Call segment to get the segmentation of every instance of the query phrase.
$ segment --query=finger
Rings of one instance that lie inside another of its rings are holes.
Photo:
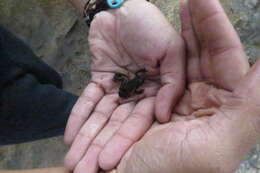
[[[90,144],[96,136],[104,126],[112,114],[114,110],[118,105],[117,100],[118,102],[118,96],[114,95],[109,95],[107,96],[106,96],[100,101],[88,120],[82,127],[78,133],[70,149],[65,158],[65,164],[67,168],[72,169],[73,169],[80,160],[84,154],[87,150]]]
[[[131,146],[132,144],[140,139],[150,127],[152,125],[154,112],[154,98],[146,98],[138,103],[133,111],[131,115],[127,120],[116,133],[113,137],[106,145],[102,152],[100,153],[99,160],[99,165],[102,169],[107,170],[109,170],[116,166],[122,157]]]
[[[65,132],[64,139],[65,144],[70,145],[71,145],[76,135],[83,124],[88,118],[91,113],[95,107],[95,106],[100,100],[104,95],[104,91],[103,90],[99,85],[94,83],[90,83],[83,92],[81,96],[76,103],[73,108],[70,117],[69,117]]]
[[[192,115],[184,116],[176,114],[175,113],[172,117],[171,122],[178,122],[182,121],[182,122],[186,121],[195,120],[196,118],[196,117]]]
[[[249,67],[246,56],[244,52],[243,47],[236,32],[225,13],[218,0],[190,0],[189,5],[192,16],[194,28],[199,39],[202,47],[206,47],[208,50],[209,57],[211,57],[210,62],[214,77],[217,83],[222,87],[226,89],[232,89],[236,86],[236,82],[248,71]],[[205,66],[203,67],[210,68],[209,66]]]
[[[237,87],[234,92],[235,94],[245,98],[249,97],[251,99],[255,99],[260,98],[260,78],[259,79],[260,73],[260,60],[258,60],[253,66],[244,78],[242,79]],[[260,102],[256,102],[256,103],[260,103]]]
[[[176,39],[170,43],[165,57],[163,61],[162,62],[160,69],[161,69],[161,82],[163,86],[162,86],[157,95],[155,108],[156,116],[157,120],[162,123],[168,122],[170,119],[171,113],[173,108],[182,94],[183,94],[185,82],[185,56],[183,40],[178,36],[176,36]]]
[[[192,107],[192,103],[191,105],[192,102],[191,93],[188,89],[187,91],[186,89],[185,94],[178,103],[175,108],[175,111],[174,112],[178,114],[183,116],[187,116],[191,114],[194,110]]]
[[[96,147],[92,147],[91,150],[88,150],[88,154],[93,156],[95,156],[90,159],[88,158],[84,158],[78,163],[73,172],[76,173],[86,173],[84,172],[91,173],[97,173],[98,171],[98,154],[100,153],[101,149],[102,148]]]
[[[182,29],[182,35],[186,44],[187,48],[187,52],[188,62],[187,61],[188,69],[187,67],[188,71],[188,77],[189,81],[194,81],[201,80],[202,76],[201,75],[200,67],[199,48],[199,43],[196,37],[196,35],[193,28],[191,16],[187,0],[181,0],[180,9],[180,13]]]
[[[260,101],[260,61],[257,62],[250,70],[244,78],[240,81],[238,86],[234,91],[233,95],[227,103],[229,103],[221,107],[222,113],[222,120],[216,118],[221,116],[216,116],[211,119],[215,120],[213,125],[220,127],[221,125],[221,130],[219,136],[223,139],[221,144],[224,148],[227,144],[227,146],[232,148],[232,154],[234,154],[232,158],[235,156],[237,161],[241,161],[256,144],[260,136],[260,109],[259,105]],[[224,158],[231,159],[226,157]]]
[[[74,172],[78,173],[85,172],[88,170],[88,173],[96,173],[98,168],[98,158],[99,154],[105,145],[118,129],[119,129],[122,124],[130,114],[134,108],[135,104],[133,102],[131,103],[125,104],[120,106],[116,109],[111,117],[111,118],[106,126],[101,132],[95,139],[87,151],[83,158],[76,167]]]

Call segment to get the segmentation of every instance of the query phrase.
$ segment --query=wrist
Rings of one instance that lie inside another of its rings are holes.
[[[90,26],[90,24],[94,18],[95,15],[100,12],[111,8],[119,8],[124,2],[124,0],[69,0],[76,9],[78,10],[82,17],[84,17],[85,20],[88,26]]]

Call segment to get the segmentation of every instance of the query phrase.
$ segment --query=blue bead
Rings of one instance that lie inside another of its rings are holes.
[[[124,0],[107,0],[107,3],[110,8],[119,8],[121,5],[122,7],[122,5],[124,2]]]

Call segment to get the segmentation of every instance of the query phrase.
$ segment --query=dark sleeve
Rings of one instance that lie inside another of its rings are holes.
[[[0,145],[24,142],[60,135],[64,133],[66,122],[71,110],[78,97],[61,89],[62,85],[61,79],[57,72],[56,72],[36,57],[33,53],[24,43],[2,28],[0,28]]]
[[[58,87],[58,88],[62,88],[62,81],[58,73],[53,69],[36,56],[30,48],[21,40],[4,28],[0,26],[0,63],[5,63],[8,61],[9,64],[16,67],[20,67],[22,69],[27,73],[30,73],[36,76],[39,81],[40,82],[44,84],[52,84]],[[0,81],[3,76],[0,71]],[[4,71],[0,69],[3,73]],[[9,75],[6,76],[9,78]],[[7,66],[5,67],[9,67],[11,66]]]
[[[49,84],[40,84],[38,80],[34,76],[30,74],[26,74],[21,76],[11,84],[5,87],[1,95],[0,120],[0,144],[5,145],[3,144],[17,143],[55,136],[63,134],[66,125],[67,119],[69,115],[71,110],[77,99],[77,97],[54,86]]]

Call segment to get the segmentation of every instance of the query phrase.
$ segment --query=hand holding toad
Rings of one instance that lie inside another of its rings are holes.
[[[176,103],[178,98],[182,95],[184,87],[184,66],[185,62],[184,55],[184,44],[183,40],[176,32],[157,8],[144,0],[128,0],[120,9],[104,11],[97,14],[91,24],[89,35],[89,41],[90,49],[93,55],[91,69],[91,82],[84,91],[73,109],[67,125],[65,136],[65,143],[72,145],[65,159],[66,166],[78,173],[88,171],[88,173],[95,173],[99,167],[98,160],[106,165],[116,165],[124,154],[132,144],[140,139],[151,126],[154,120],[155,111],[157,111],[157,119],[162,122],[168,121],[171,113],[171,109]],[[126,98],[131,100],[125,103],[121,101],[126,99]],[[155,103],[156,109],[153,108]],[[144,71],[138,71],[144,69]]]
[[[233,173],[250,150],[256,143],[260,133],[260,109],[259,105],[260,101],[260,60],[249,70],[247,59],[241,43],[218,0],[182,0],[182,8],[181,12],[182,24],[182,33],[187,45],[187,69],[189,82],[184,96],[177,106],[172,116],[172,122],[164,125],[156,124],[147,132],[145,136],[130,149],[120,163],[116,171],[118,173],[172,173]]]

